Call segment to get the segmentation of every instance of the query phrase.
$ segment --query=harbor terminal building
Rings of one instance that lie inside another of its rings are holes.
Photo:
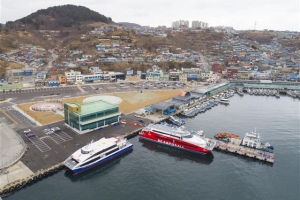
[[[119,122],[119,120],[121,113],[118,106],[107,102],[102,100],[97,101],[89,102],[81,104],[73,103],[65,103],[64,106],[65,125],[67,126],[76,132],[82,134],[106,127],[104,126],[112,125]]]

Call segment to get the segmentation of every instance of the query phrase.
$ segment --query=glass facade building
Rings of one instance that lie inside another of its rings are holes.
[[[82,104],[72,103],[65,103],[64,106],[65,123],[72,128],[77,130],[77,132],[82,133],[88,132],[109,125],[119,122],[119,118],[121,113],[119,111],[119,107],[116,105],[100,100],[100,101],[91,102]]]

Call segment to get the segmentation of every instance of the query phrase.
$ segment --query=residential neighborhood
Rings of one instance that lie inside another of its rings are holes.
[[[33,84],[40,86],[57,86],[67,84],[83,84],[95,82],[125,80],[127,75],[151,81],[178,81],[185,83],[192,81],[199,81],[211,83],[218,83],[222,79],[269,80],[292,81],[299,81],[300,54],[299,49],[289,48],[280,44],[279,40],[283,38],[299,38],[299,33],[293,32],[277,32],[268,43],[260,43],[244,36],[236,31],[231,27],[193,27],[188,29],[184,26],[176,26],[172,28],[160,27],[129,27],[121,25],[111,25],[97,28],[80,36],[79,40],[89,40],[93,38],[98,38],[88,50],[77,45],[71,49],[65,48],[57,48],[49,50],[28,44],[20,45],[19,49],[9,54],[0,55],[5,60],[20,63],[25,67],[17,69],[7,69],[6,76],[2,77],[3,83],[18,83],[23,80],[27,80],[29,86]],[[162,43],[155,49],[138,47],[134,37],[140,35],[155,38],[159,37],[164,38],[171,34],[174,38],[182,33],[190,34],[196,32],[208,32],[222,33],[223,37],[220,41],[205,41],[206,50],[198,51]],[[44,37],[51,38],[57,36],[58,32],[46,32]],[[267,29],[259,34],[270,33]],[[118,71],[114,70],[116,65],[120,66]]]

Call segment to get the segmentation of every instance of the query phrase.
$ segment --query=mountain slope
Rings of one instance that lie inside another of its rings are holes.
[[[141,25],[135,23],[123,22],[119,22],[117,23],[123,25],[121,26],[130,27],[141,27]]]

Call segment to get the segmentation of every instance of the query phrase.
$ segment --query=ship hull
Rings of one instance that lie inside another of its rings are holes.
[[[133,145],[131,144],[115,152],[110,155],[103,158],[101,158],[93,163],[87,166],[82,167],[74,169],[71,169],[73,173],[73,175],[77,175],[83,172],[88,170],[105,163],[123,155],[131,150],[132,150]]]
[[[182,140],[174,138],[165,137],[155,133],[151,132],[150,137],[148,133],[144,134],[139,133],[139,139],[143,139],[149,141],[166,146],[167,146],[185,151],[186,151],[198,154],[205,155],[211,152],[211,150],[206,149],[193,144],[192,144],[185,142]]]

